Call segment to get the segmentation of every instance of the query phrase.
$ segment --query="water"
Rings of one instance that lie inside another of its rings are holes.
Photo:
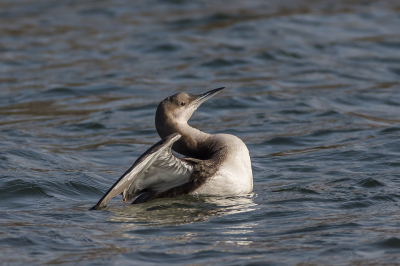
[[[61,1],[0,1],[0,259],[2,265],[35,264],[82,265],[86,264],[135,265],[400,265],[399,203],[400,199],[400,1],[310,1],[191,1],[181,0],[139,1]],[[224,132],[238,136],[247,144],[251,154],[254,177],[254,193],[237,197],[195,198],[185,197],[156,201],[134,206],[122,203],[119,196],[103,211],[88,211],[127,168],[151,145],[160,140],[154,128],[154,112],[159,101],[176,92],[200,93],[223,86],[227,89],[201,106],[190,121],[191,125],[210,133]]]

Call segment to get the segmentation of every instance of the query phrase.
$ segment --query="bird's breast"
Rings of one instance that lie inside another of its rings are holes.
[[[253,180],[250,156],[249,157],[249,152],[245,144],[238,138],[232,135],[223,134],[213,135],[214,140],[220,146],[226,147],[225,154],[217,167],[217,172],[208,178],[202,186],[195,190],[192,194],[203,195],[217,196],[246,194],[251,192],[253,188]]]

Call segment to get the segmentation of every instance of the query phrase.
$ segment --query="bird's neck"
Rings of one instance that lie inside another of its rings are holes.
[[[174,133],[179,133],[182,137],[173,145],[172,149],[177,152],[185,156],[186,156],[198,159],[206,159],[208,156],[209,147],[207,139],[211,136],[208,134],[190,126],[184,121],[172,121],[174,122],[166,123],[161,126],[156,126],[158,133],[162,139]]]

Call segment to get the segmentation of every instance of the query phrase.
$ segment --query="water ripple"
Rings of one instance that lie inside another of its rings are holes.
[[[316,264],[395,265],[399,259],[399,168],[400,96],[398,92],[400,71],[399,2],[395,0],[361,1],[230,1],[153,0],[149,1],[45,1],[22,0],[0,2],[0,225],[0,250],[4,264],[239,264],[280,265]],[[197,94],[223,85],[227,89],[198,108],[189,123],[205,132],[235,134],[246,142],[251,155],[254,177],[254,194],[234,197],[182,197],[134,205],[123,203],[119,196],[102,211],[88,211],[125,170],[149,147],[159,140],[154,124],[154,113],[159,101],[172,94],[184,91]]]

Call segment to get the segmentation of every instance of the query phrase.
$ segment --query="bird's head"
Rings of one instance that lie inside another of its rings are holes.
[[[156,126],[158,131],[158,126],[167,122],[180,123],[186,123],[190,118],[196,109],[204,102],[215,95],[225,87],[221,87],[223,88],[218,88],[199,95],[189,94],[184,92],[178,93],[168,97],[161,102],[158,106],[156,113]]]

